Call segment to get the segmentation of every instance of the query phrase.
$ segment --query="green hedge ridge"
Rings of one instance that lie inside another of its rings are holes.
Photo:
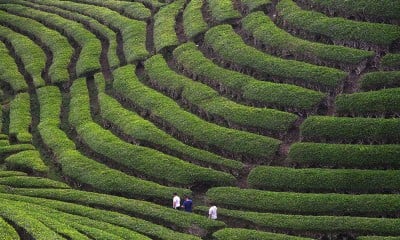
[[[218,208],[218,215],[236,221],[240,221],[246,224],[250,224],[255,227],[260,228],[271,229],[282,232],[292,232],[301,233],[304,235],[310,235],[314,238],[319,238],[323,234],[333,234],[337,235],[344,234],[358,234],[397,235],[400,233],[400,229],[397,227],[400,223],[400,219],[382,218],[369,218],[359,217],[337,216],[314,216],[294,215],[274,214],[268,213],[248,212]],[[194,211],[206,212],[208,211],[208,207],[196,207]]]
[[[152,89],[146,86],[138,80],[133,71],[133,66],[125,66],[114,71],[114,81],[113,86],[117,93],[130,101],[138,107],[152,113],[153,115],[169,124],[180,132],[192,138],[195,142],[199,142],[208,146],[216,147],[234,154],[243,154],[260,158],[268,158],[273,157],[278,149],[280,142],[277,140],[273,141],[264,137],[254,134],[222,127],[206,122],[198,117],[181,109],[178,104],[171,99]]]
[[[184,32],[186,36],[190,39],[196,38],[199,34],[203,33],[208,29],[208,25],[203,18],[202,11],[201,9],[203,5],[203,1],[201,0],[193,0],[188,3],[188,4],[184,10],[183,15],[183,22]]]
[[[0,9],[6,10],[8,12],[20,15],[21,16],[31,18],[36,20],[51,28],[55,29],[61,33],[73,39],[80,45],[81,49],[76,64],[76,75],[81,76],[92,72],[97,71],[101,68],[99,60],[101,53],[101,44],[94,34],[85,29],[81,24],[66,19],[54,14],[40,11],[32,8],[19,5],[7,4],[1,4]]]
[[[293,0],[282,0],[277,5],[278,17],[287,24],[291,28],[306,30],[309,34],[322,35],[327,37],[334,41],[343,42],[355,42],[388,47],[396,41],[400,39],[400,26],[376,23],[354,21],[336,17],[331,18],[319,12],[302,10]]]
[[[340,143],[400,143],[400,119],[395,118],[391,119],[375,118],[355,118],[341,117],[319,116],[311,116],[306,119],[300,127],[300,130],[303,141],[327,142]]]
[[[373,72],[364,74],[361,78],[360,81],[361,89],[365,91],[373,90],[377,90],[385,88],[389,88],[400,87],[400,71],[379,71],[377,72]]]
[[[20,239],[20,238],[18,234],[12,226],[7,223],[4,219],[0,217],[0,228],[2,229],[0,232],[0,238],[4,240],[11,240]]]
[[[41,173],[45,174],[49,171],[49,167],[45,165],[45,164],[41,158],[39,152],[35,150],[27,150],[29,151],[24,151],[14,154],[10,156],[5,159],[6,164],[8,169],[16,169],[16,170],[20,169],[25,171],[37,173]]]
[[[90,236],[92,231],[88,231],[87,227],[101,229],[101,232],[105,232],[109,236],[114,236],[110,238],[104,236],[100,237],[100,232],[97,232],[95,239],[120,239],[129,236],[133,239],[150,239],[130,229],[122,227],[117,224],[111,224],[105,221],[102,221],[99,216],[95,219],[82,216],[76,213],[72,214],[66,213],[65,209],[59,210],[53,209],[53,206],[48,207],[43,203],[38,202],[32,203],[28,200],[34,201],[34,199],[26,199],[23,197],[18,196],[1,194],[0,196],[2,201],[8,205],[6,212],[14,212],[20,210],[32,209],[25,214],[29,217],[43,223],[47,228],[55,234],[65,235],[73,239],[90,239],[83,236],[87,234]],[[47,239],[40,234],[34,237],[36,239]],[[91,211],[89,209],[84,209],[82,206],[81,210]],[[36,225],[32,230],[33,234],[36,229]],[[60,237],[60,239],[65,239],[64,237]],[[55,238],[46,238],[50,240]],[[75,212],[77,207],[74,208]]]
[[[42,198],[50,199],[95,207],[110,208],[119,211],[131,214],[134,216],[140,216],[151,221],[162,223],[165,225],[177,227],[181,231],[189,231],[194,225],[209,232],[226,226],[223,222],[211,220],[205,217],[194,214],[189,215],[182,211],[177,211],[171,208],[158,205],[153,203],[132,199],[109,195],[90,192],[79,191],[70,189],[25,189],[11,188],[13,189],[8,189],[6,193]]]
[[[312,238],[306,238],[287,235],[275,233],[266,232],[262,232],[257,230],[253,230],[237,228],[225,228],[213,233],[213,237],[219,240],[274,240],[309,240]]]
[[[107,8],[92,5],[76,3],[68,1],[53,1],[50,3],[46,3],[68,10],[89,16],[90,17],[111,28],[111,29],[120,33],[122,38],[124,58],[128,63],[135,62],[146,59],[149,54],[146,48],[146,22],[127,18]]]
[[[237,125],[246,128],[252,128],[261,129],[273,132],[284,132],[291,128],[298,117],[293,114],[271,109],[251,107],[239,104],[219,95],[217,91],[206,85],[193,80],[177,73],[168,67],[166,60],[160,55],[155,55],[146,61],[144,65],[151,82],[159,88],[164,90],[172,97],[178,96],[191,107],[198,110],[198,112],[204,112],[208,115],[223,119],[230,125]]]
[[[326,11],[333,12],[341,15],[348,16],[359,16],[363,18],[365,17],[369,20],[377,20],[386,19],[391,20],[400,19],[400,0],[382,0],[384,1],[366,0],[351,1],[343,0],[301,0],[306,4],[310,6],[315,6],[316,5],[322,7]]]
[[[0,178],[0,185],[6,185],[11,187],[30,188],[70,188],[67,184],[49,179],[47,178],[34,177],[26,176],[11,176],[9,177],[4,177]]]
[[[259,81],[249,76],[230,70],[220,67],[207,58],[200,52],[195,44],[191,42],[183,44],[175,49],[173,53],[175,60],[185,71],[190,73],[195,78],[199,78],[204,82],[211,85],[224,87],[227,91],[238,95],[245,100],[257,104],[255,105],[269,106],[290,111],[313,111],[316,107],[324,98],[324,94],[296,86],[287,84],[281,84]]]
[[[23,229],[27,233],[35,239],[40,240],[54,239],[55,240],[62,240],[65,239],[53,231],[48,227],[40,221],[30,215],[27,214],[26,208],[20,207],[16,207],[14,201],[12,204],[4,199],[0,202],[0,217],[7,220],[17,226]]]
[[[31,3],[24,1],[18,1],[19,4],[23,4],[29,6],[33,6],[42,10],[47,11],[58,14],[63,17],[71,20],[76,21],[90,27],[95,34],[100,36],[105,39],[108,43],[107,56],[107,60],[110,67],[114,68],[120,64],[117,54],[117,34],[109,28],[90,17],[80,14],[75,11],[70,2],[61,1],[43,0],[31,0],[34,2],[39,4],[34,5]]]
[[[61,106],[61,94],[58,88],[50,86],[38,89],[38,95],[40,107],[40,121],[38,129],[44,143],[53,153],[57,158],[61,167],[62,171],[66,176],[86,185],[93,187],[95,189],[108,193],[122,194],[131,197],[148,199],[153,198],[170,199],[171,192],[179,192],[181,195],[190,193],[190,191],[179,188],[167,187],[148,181],[142,180],[113,169],[109,168],[105,165],[97,162],[84,156],[79,152],[75,150],[75,145],[68,137],[65,132],[59,129],[60,122],[59,117]]]
[[[120,1],[106,0],[74,0],[74,2],[77,2],[89,4],[105,7],[118,12],[127,17],[130,18],[141,20],[147,20],[151,15],[151,14],[150,10],[143,5],[144,4],[139,2],[141,1],[135,2]]]
[[[137,140],[156,145],[169,150],[175,152],[179,155],[187,156],[191,159],[206,164],[210,164],[214,167],[225,169],[239,170],[243,168],[243,164],[241,162],[221,157],[213,153],[189,146],[174,138],[158,128],[152,123],[144,119],[134,112],[124,109],[119,102],[106,94],[100,92],[98,95],[101,117],[114,124],[125,133]]]
[[[32,140],[32,136],[29,131],[31,123],[30,106],[30,95],[27,93],[18,93],[15,97],[10,104],[10,112],[9,116],[10,120],[9,127],[9,135],[15,136],[18,142],[23,143],[30,143]]]
[[[0,177],[4,177],[17,176],[26,176],[27,174],[23,172],[15,171],[8,171],[0,170]]]
[[[275,51],[277,50],[282,51],[286,54],[290,53],[300,57],[300,60],[304,59],[307,61],[311,61],[319,65],[321,61],[326,61],[331,64],[339,63],[349,65],[356,65],[371,58],[375,55],[373,51],[367,51],[339,46],[312,42],[298,38],[279,28],[275,24],[269,17],[262,12],[256,12],[247,16],[240,21],[244,30],[253,35],[255,39]]]
[[[21,151],[31,150],[35,150],[35,148],[33,145],[29,144],[14,144],[12,145],[0,147],[0,162],[2,162],[4,157],[4,156],[8,156],[8,155],[17,153]]]
[[[79,220],[76,222],[86,225],[98,228],[119,236],[125,238],[134,232],[132,231],[157,239],[163,239],[167,240],[172,239],[198,240],[200,238],[186,234],[177,232],[144,220],[119,213],[111,211],[102,210],[80,205],[66,202],[46,199],[15,195],[5,194],[0,194],[1,199],[7,199],[20,202],[26,205],[33,205],[38,207],[38,209],[48,209],[50,216],[57,212],[63,213],[64,217],[68,220]],[[143,235],[142,236],[137,239],[144,239]],[[85,219],[93,219],[90,221]],[[103,224],[103,228],[99,227]],[[115,226],[112,228],[109,226]],[[124,236],[123,234],[129,234]]]
[[[6,25],[17,29],[28,35],[40,40],[40,42],[44,45],[49,48],[53,55],[52,63],[50,65],[48,74],[52,83],[60,83],[67,82],[69,78],[68,67],[71,58],[73,53],[73,49],[66,38],[59,33],[46,27],[38,22],[31,19],[15,16],[2,11],[0,15],[0,22]]]
[[[216,23],[220,23],[236,19],[241,17],[241,15],[235,8],[234,10],[233,2],[230,0],[207,0],[208,5],[208,9],[210,12],[213,19]]]
[[[33,41],[27,37],[21,34],[16,33],[8,28],[0,26],[0,36],[5,39],[11,44],[14,50],[16,55],[20,58],[24,66],[24,68],[29,74],[32,78],[33,83],[35,87],[40,87],[45,85],[45,82],[41,75],[44,69],[45,65],[46,57],[42,49],[37,45]],[[7,69],[13,68],[9,65],[7,65],[6,71],[2,71],[3,73],[10,70]],[[26,83],[22,85],[26,85],[25,89],[27,89]],[[13,80],[16,81],[17,79]]]
[[[311,192],[334,192],[357,193],[367,193],[398,192],[400,189],[400,171],[396,170],[368,170],[346,169],[333,169],[311,168],[296,169],[292,168],[282,167],[258,166],[260,167],[253,168],[248,177],[248,183],[253,188],[265,190],[280,191]]]
[[[305,167],[324,167],[347,168],[356,168],[367,169],[371,168],[386,169],[400,169],[400,145],[368,145],[346,144],[308,143],[304,142],[302,143],[294,143],[291,147],[287,158],[288,162]]]
[[[400,88],[391,88],[389,89],[385,89],[374,91],[356,93],[348,94],[341,94],[337,96],[335,101],[337,114],[343,116],[358,116],[365,117],[376,116],[380,117],[391,116],[400,116]]]
[[[380,216],[390,214],[398,214],[400,206],[400,196],[396,194],[367,194],[355,195],[331,193],[327,194],[308,193],[276,192],[248,189],[243,189],[231,187],[218,187],[209,189],[206,195],[210,201],[222,207],[230,207],[238,209],[243,209],[264,212],[272,212],[294,214],[331,215],[349,215],[372,216]]]
[[[156,52],[160,52],[164,49],[171,47],[177,46],[179,44],[179,40],[176,34],[175,29],[176,21],[176,17],[183,7],[186,1],[182,0],[178,0],[161,8],[154,17],[154,26],[153,37],[154,45]]]
[[[253,69],[266,76],[270,76],[277,77],[281,79],[287,79],[296,81],[298,84],[315,89],[326,91],[335,91],[341,88],[343,81],[347,74],[344,72],[336,69],[320,66],[318,66],[294,60],[287,60],[269,55],[245,44],[240,36],[236,34],[230,25],[219,25],[208,30],[204,39],[206,44],[210,47],[221,57],[225,60],[233,63],[245,68]]]
[[[399,240],[400,238],[400,237],[392,237],[376,236],[359,236],[361,237],[357,237],[356,240]]]
[[[400,69],[400,54],[389,53],[382,57],[381,61],[381,65],[385,68],[391,68]]]
[[[9,54],[9,52],[6,46],[3,42],[0,42],[0,56],[2,60],[0,66],[0,80],[9,84],[14,92],[26,91],[28,88],[28,86],[23,76],[18,70],[18,68],[14,60]]]
[[[200,183],[219,186],[228,185],[232,185],[235,180],[233,176],[229,174],[198,166],[174,157],[170,156],[149,148],[139,146],[125,142],[114,135],[108,130],[104,129],[100,126],[92,121],[90,114],[90,104],[88,92],[85,79],[75,80],[71,88],[70,114],[69,118],[71,123],[75,128],[77,133],[84,143],[88,145],[92,150],[105,156],[131,170],[136,171],[147,176],[153,180],[165,181],[175,184],[189,186]]]
[[[272,4],[272,1],[270,0],[241,0],[240,2],[247,7],[250,12],[257,10],[262,10],[263,7],[267,7]]]

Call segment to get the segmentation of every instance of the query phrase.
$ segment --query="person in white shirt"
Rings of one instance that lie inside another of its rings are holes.
[[[214,220],[217,219],[217,207],[215,206],[213,206],[209,208],[209,218]]]
[[[180,197],[176,194],[178,193],[174,193],[173,196],[173,208],[179,210],[181,201]]]

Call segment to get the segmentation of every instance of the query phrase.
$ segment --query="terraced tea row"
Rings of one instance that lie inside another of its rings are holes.
[[[157,1],[81,0],[62,1],[38,0],[0,0],[0,98],[2,107],[0,122],[0,238],[13,239],[304,239],[399,239],[400,186],[399,97],[399,59],[400,29],[395,2],[381,1],[381,9],[370,8],[376,4],[366,0],[351,1],[311,0],[200,0]],[[189,213],[169,208],[174,191],[180,196],[191,195],[195,212]],[[218,220],[206,219],[210,205],[218,206]]]

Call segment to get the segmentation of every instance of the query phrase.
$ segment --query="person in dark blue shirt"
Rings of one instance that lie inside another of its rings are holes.
[[[182,206],[185,210],[187,212],[192,212],[192,200],[187,196],[185,196],[185,201],[184,201]]]

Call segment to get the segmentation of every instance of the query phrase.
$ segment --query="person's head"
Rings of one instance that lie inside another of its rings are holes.
[[[183,197],[187,200],[190,198],[188,197],[190,196],[186,195]]]
[[[173,192],[173,196],[177,196],[177,195],[176,191],[174,194]]]

